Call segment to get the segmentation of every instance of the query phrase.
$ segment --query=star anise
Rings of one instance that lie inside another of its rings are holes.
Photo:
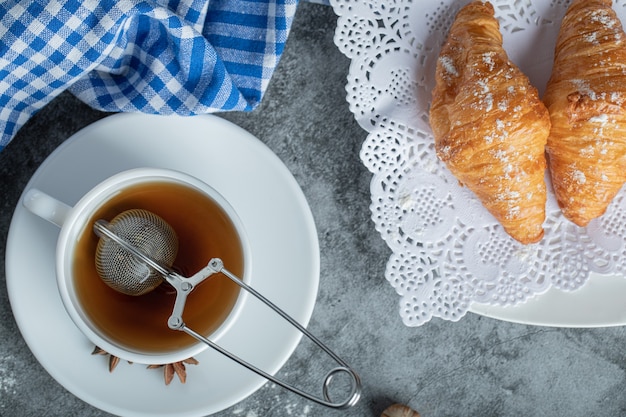
[[[94,351],[93,349],[92,355],[108,355],[109,357],[109,372],[113,372],[120,360],[120,358],[110,354],[104,350],[97,346],[95,346]],[[129,364],[132,364],[132,362],[128,361]]]
[[[172,381],[175,374],[178,376],[181,383],[186,383],[186,371],[185,364],[191,364],[196,365],[199,363],[195,358],[191,357],[182,361],[160,365],[148,365],[146,369],[154,369],[164,367],[164,376],[165,384],[169,385]],[[120,358],[110,354],[104,350],[97,346],[96,345],[91,355],[109,355],[109,372],[113,372],[120,360]],[[133,362],[128,361],[129,365]]]
[[[169,385],[172,381],[175,374],[176,374],[183,385],[186,381],[186,369],[185,364],[190,364],[197,365],[199,362],[194,358],[193,357],[177,362],[168,364],[160,365],[149,365],[146,369],[155,369],[163,367],[164,369],[164,380],[166,385]]]

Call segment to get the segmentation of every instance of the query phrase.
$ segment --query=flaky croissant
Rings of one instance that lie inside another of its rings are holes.
[[[626,40],[622,26],[611,7],[611,0],[575,0],[569,8],[562,22],[556,45],[554,66],[544,97],[544,101],[550,112],[552,126],[546,150],[555,194],[564,216],[579,226],[585,226],[591,220],[602,215],[626,180]]]
[[[436,71],[436,85],[433,91],[430,118],[437,154],[458,180],[476,194],[482,203],[500,223],[508,234],[524,244],[537,242],[542,238],[546,199],[545,169],[546,163],[544,150],[550,127],[549,115],[536,90],[525,75],[510,61],[502,46],[502,38],[492,5],[488,2],[476,1],[461,9],[457,15],[438,59]]]

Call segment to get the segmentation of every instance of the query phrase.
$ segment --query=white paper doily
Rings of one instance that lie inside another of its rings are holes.
[[[361,160],[373,174],[371,185],[371,211],[376,228],[393,252],[387,266],[386,278],[401,297],[400,314],[406,326],[420,326],[435,317],[456,321],[463,317],[474,303],[507,306],[523,303],[553,287],[565,291],[573,291],[584,285],[591,273],[608,274],[623,273],[626,269],[626,200],[624,190],[616,197],[604,216],[591,222],[587,228],[579,228],[562,216],[551,192],[548,197],[545,237],[537,244],[524,246],[510,238],[470,191],[459,186],[457,181],[436,157],[428,117],[436,60],[456,12],[470,0],[330,0],[335,12],[339,16],[335,37],[336,46],[351,60],[347,86],[347,100],[357,121],[369,134],[361,149]],[[492,0],[507,52],[512,61],[522,69],[542,95],[550,75],[558,30],[569,1]],[[622,21],[626,23],[626,0],[618,0],[613,7]]]

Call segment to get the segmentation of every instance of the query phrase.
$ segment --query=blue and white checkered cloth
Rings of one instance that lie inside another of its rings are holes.
[[[144,0],[0,0],[0,149],[4,148],[28,119],[61,92],[68,90],[94,108],[110,112],[120,111],[188,115],[230,110],[248,111],[256,107],[260,101],[283,51],[296,9],[298,0]]]

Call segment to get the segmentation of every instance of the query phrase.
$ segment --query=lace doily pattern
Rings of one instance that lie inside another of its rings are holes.
[[[400,296],[400,315],[407,326],[420,326],[435,317],[453,321],[461,319],[475,303],[511,306],[525,302],[553,287],[565,291],[573,291],[584,285],[591,273],[605,274],[622,273],[626,270],[626,199],[623,192],[616,197],[605,215],[585,228],[579,228],[565,219],[560,212],[553,195],[549,192],[544,240],[536,244],[524,246],[510,238],[470,191],[462,187],[435,155],[434,142],[428,121],[428,111],[433,87],[436,59],[456,14],[469,0],[410,1],[406,0],[330,0],[338,17],[335,44],[352,61],[346,88],[349,106],[357,121],[368,133],[360,154],[361,160],[373,175],[371,186],[371,210],[376,229],[393,252],[386,269],[386,278]],[[492,0],[509,56],[526,74],[542,95],[550,74],[559,26],[570,1]],[[613,6],[623,22],[626,17],[626,0],[620,0]]]

